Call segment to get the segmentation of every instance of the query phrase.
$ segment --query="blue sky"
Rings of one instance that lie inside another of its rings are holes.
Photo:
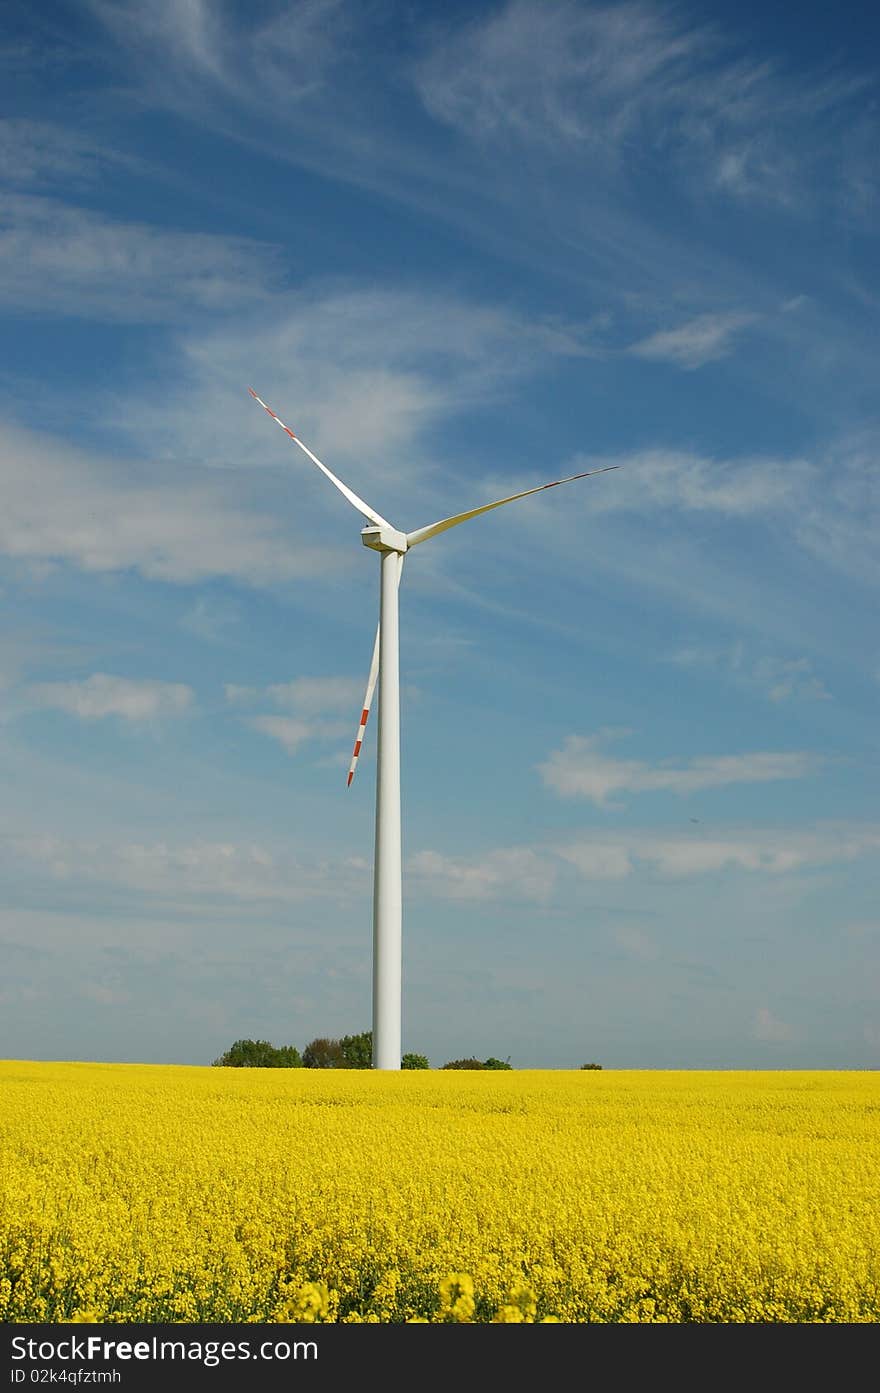
[[[377,621],[378,562],[359,542],[360,519],[246,394],[250,384],[355,491],[406,530],[550,479],[614,463],[622,468],[503,508],[419,547],[406,567],[401,598],[404,850],[404,1047],[431,1058],[509,1056],[515,1067],[876,1068],[880,1062],[878,699],[880,695],[876,360],[880,17],[858,6],[592,4],[529,0],[464,5],[88,0],[39,6],[11,1],[0,40],[0,334],[0,874],[0,1055],[208,1063],[240,1035],[294,1044],[369,1028],[375,729],[350,791],[344,785]]]

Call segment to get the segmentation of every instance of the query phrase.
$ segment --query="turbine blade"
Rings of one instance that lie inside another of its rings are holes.
[[[378,675],[380,643],[380,625],[377,625],[373,653],[360,720],[354,745],[353,753],[346,785],[350,787],[355,774]]]
[[[408,548],[433,537],[467,520],[509,503],[547,489],[572,481],[620,468],[622,466],[608,466],[601,469],[589,471],[553,481],[439,521],[431,525],[416,530],[406,535]]]
[[[377,625],[376,635],[363,706],[346,785],[350,787],[355,774],[367,722],[378,677],[379,667],[380,641],[381,626]],[[403,554],[399,554],[398,585],[400,584],[404,558]]]
[[[259,397],[252,388],[248,387],[249,393],[264,409],[268,414],[303,451],[358,511],[370,521],[381,526],[393,526],[375,510],[344,484],[330,469],[326,467]]]

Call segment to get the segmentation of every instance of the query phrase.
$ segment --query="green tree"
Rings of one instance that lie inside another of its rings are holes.
[[[234,1042],[230,1049],[212,1062],[215,1067],[285,1068],[302,1067],[303,1062],[295,1046],[274,1047],[269,1041],[263,1040],[241,1039]]]
[[[423,1055],[412,1053],[407,1053],[402,1056],[401,1065],[401,1069],[407,1070],[412,1069],[429,1069],[430,1065],[427,1057]]]
[[[309,1068],[336,1068],[345,1067],[344,1056],[340,1040],[323,1037],[319,1037],[309,1043],[302,1052],[302,1066]]]
[[[491,1057],[483,1062],[483,1068],[489,1070],[510,1070],[513,1068],[507,1059],[503,1061],[494,1057]]]
[[[581,1070],[602,1070],[602,1064],[592,1063],[586,1063],[580,1066]]]
[[[367,1069],[372,1066],[372,1044],[373,1040],[372,1031],[367,1031],[357,1035],[348,1035],[342,1038],[339,1043],[344,1061],[342,1067],[350,1068]]]
[[[482,1070],[486,1066],[474,1057],[450,1061],[441,1066],[444,1070],[455,1069]]]

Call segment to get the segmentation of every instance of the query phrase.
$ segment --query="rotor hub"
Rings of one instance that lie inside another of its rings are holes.
[[[361,533],[363,545],[381,553],[394,551],[402,555],[408,550],[407,538],[405,534],[387,525],[366,526]]]

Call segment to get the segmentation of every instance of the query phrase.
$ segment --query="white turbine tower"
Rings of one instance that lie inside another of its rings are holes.
[[[363,544],[381,555],[380,615],[364,702],[348,777],[349,787],[354,776],[376,683],[380,685],[374,854],[373,927],[373,1068],[385,1070],[401,1069],[402,889],[399,709],[398,589],[406,551],[465,521],[503,505],[565,483],[618,468],[609,466],[547,483],[405,533],[397,529],[335,476],[249,387],[249,393],[368,521],[361,534]]]

